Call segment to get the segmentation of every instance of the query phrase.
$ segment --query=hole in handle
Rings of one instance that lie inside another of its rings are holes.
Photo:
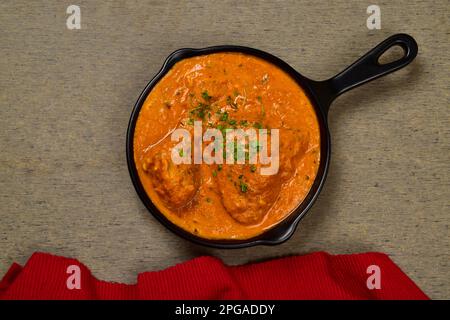
[[[402,46],[397,44],[389,48],[380,55],[377,61],[378,65],[385,65],[399,60],[405,57],[406,55],[406,50]]]

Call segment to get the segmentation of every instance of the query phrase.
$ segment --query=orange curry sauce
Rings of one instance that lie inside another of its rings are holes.
[[[250,55],[229,52],[204,55],[185,59],[175,64],[156,85],[145,100],[136,123],[134,138],[134,158],[139,177],[146,192],[157,207],[170,221],[189,232],[205,239],[247,239],[258,235],[280,222],[300,204],[309,191],[316,177],[320,158],[320,137],[319,126],[314,109],[301,87],[286,73],[271,63]],[[276,175],[263,175],[259,173],[262,164],[185,164],[175,165],[171,159],[171,151],[178,142],[171,142],[171,133],[178,128],[184,128],[193,133],[193,121],[202,121],[203,134],[207,128],[216,128],[222,131],[228,128],[258,128],[279,129],[279,169]]]

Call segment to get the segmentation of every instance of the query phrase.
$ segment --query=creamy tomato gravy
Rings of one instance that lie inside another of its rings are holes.
[[[136,123],[134,138],[134,156],[137,172],[144,188],[152,201],[170,221],[189,232],[206,239],[248,239],[260,234],[280,222],[301,203],[309,191],[316,177],[320,158],[320,138],[319,125],[313,107],[300,86],[286,73],[271,63],[250,55],[229,52],[211,54],[185,59],[177,63],[156,85],[145,100]],[[177,128],[184,128],[192,132],[193,122],[201,120],[204,128],[217,128],[222,131],[228,128],[257,128],[279,129],[279,172],[270,176],[259,175],[261,165],[213,164],[187,164],[175,165],[170,158],[171,151],[175,144],[169,135]]]

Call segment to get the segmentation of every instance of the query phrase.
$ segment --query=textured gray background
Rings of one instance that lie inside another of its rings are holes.
[[[145,2],[29,1],[0,1],[1,100],[0,117],[0,274],[4,273],[13,261],[23,263],[37,250],[78,258],[92,269],[94,275],[102,279],[132,283],[139,272],[157,270],[202,254],[214,254],[232,265],[288,254],[300,254],[321,250],[337,253],[384,251],[432,298],[450,298],[449,245],[450,180],[449,77],[450,54],[449,1],[377,1],[382,11],[382,30],[370,31],[366,28],[366,7],[374,2],[356,1],[207,1],[153,1]],[[333,146],[332,159],[328,180],[322,194],[291,240],[280,246],[227,251],[208,249],[191,244],[170,233],[150,216],[137,197],[128,175],[124,149],[126,128],[132,107],[144,86],[159,69],[166,56],[177,48],[229,44],[247,45],[268,51],[284,59],[303,74],[317,80],[332,76],[386,37],[396,32],[407,32],[415,37],[420,47],[419,57],[407,68],[344,95],[335,102],[329,115]],[[79,3],[82,13],[82,30],[66,29],[66,6]]]

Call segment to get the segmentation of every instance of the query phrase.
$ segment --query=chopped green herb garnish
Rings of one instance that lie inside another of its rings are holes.
[[[255,172],[257,169],[256,165],[252,164],[251,166],[250,164],[250,168],[251,172]]]
[[[242,180],[241,179],[239,184],[241,192],[246,193],[248,190],[248,185]]]
[[[203,99],[208,102],[210,101],[212,97],[210,96],[206,90],[201,93],[203,94],[201,94]]]
[[[258,129],[262,129],[262,125],[258,122],[255,122],[254,125],[254,127]]]
[[[179,149],[179,156],[182,157],[184,156],[184,150],[183,149]]]
[[[218,171],[214,170],[212,172],[213,177],[216,177],[217,176],[217,172]]]
[[[257,100],[260,102],[262,102],[262,97],[261,96],[257,96]]]
[[[211,108],[209,105],[203,103],[199,103],[194,109],[190,110],[190,114],[195,115],[197,115],[199,118],[204,119],[204,118],[207,113]]]
[[[218,171],[221,171],[222,169],[222,164],[219,164],[218,167]]]
[[[238,121],[231,119],[233,120],[229,120],[228,123],[231,125],[235,125],[237,122]]]
[[[241,120],[240,123],[240,125],[245,127],[248,126],[248,121],[246,120]]]
[[[229,113],[225,112],[221,115],[220,120],[223,121],[227,121],[228,119],[228,114]]]

